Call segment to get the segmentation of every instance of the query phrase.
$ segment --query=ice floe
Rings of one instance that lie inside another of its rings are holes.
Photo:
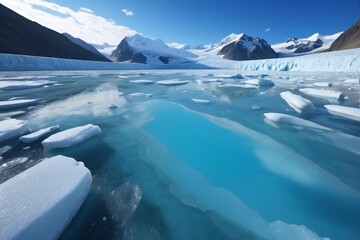
[[[35,99],[21,99],[17,100],[1,101],[0,102],[0,110],[4,110],[9,109],[19,108],[27,106],[29,106],[33,105],[37,103],[37,100]]]
[[[334,115],[350,119],[357,121],[360,121],[360,109],[358,108],[349,107],[336,105],[325,105],[324,107],[326,108],[329,113]]]
[[[252,79],[244,81],[245,84],[248,84],[257,86],[262,87],[270,87],[275,85],[273,81],[265,79]]]
[[[156,83],[152,80],[130,80],[130,82],[140,84],[153,84]]]
[[[293,126],[300,129],[307,128],[316,129],[318,130],[331,131],[331,129],[301,118],[295,117],[290,115],[279,113],[264,113],[264,116],[274,124],[270,124],[276,127],[283,125],[288,125]]]
[[[30,127],[28,121],[23,120],[11,119],[8,119],[0,121],[0,141],[2,141],[18,136],[22,135],[30,131]]]
[[[25,114],[27,112],[25,111],[12,111],[10,112],[0,113],[0,119],[11,118],[9,117],[14,117]]]
[[[131,98],[142,97],[151,97],[154,95],[149,93],[148,93],[134,92],[136,93],[131,93],[127,95],[127,96]]]
[[[299,95],[296,95],[288,91],[284,92],[281,92],[280,95],[288,104],[291,107],[297,112],[303,114],[305,114],[313,112],[315,108],[314,107],[313,103],[309,100],[304,98]]]
[[[166,86],[170,86],[183,85],[188,83],[191,81],[184,80],[175,79],[171,80],[165,80],[157,81],[156,84]]]
[[[210,102],[210,100],[204,99],[192,98],[191,101],[195,102],[193,103],[205,104],[209,104]]]
[[[342,100],[346,97],[345,96],[342,92],[338,91],[321,89],[307,88],[302,88],[298,90],[304,94],[315,97],[324,98],[328,98],[333,99]]]
[[[65,130],[50,136],[42,142],[43,147],[46,149],[60,148],[69,147],[77,144],[91,137],[101,133],[101,131],[100,127],[92,124],[88,124],[86,125],[77,127]]]
[[[43,129],[37,131],[20,137],[19,140],[25,143],[31,143],[38,140],[40,138],[45,135],[58,130],[61,128],[57,125],[56,125],[54,126],[53,126]]]
[[[92,179],[90,172],[81,162],[76,162],[74,159],[62,156],[56,156],[45,160],[13,177],[0,185],[0,239],[56,239],[71,220],[78,210],[87,196],[89,192]]]
[[[221,84],[217,87],[224,88],[235,88],[250,89],[255,89],[259,88],[255,85],[251,84],[242,84],[228,83],[224,83],[226,84]]]
[[[315,82],[311,84],[313,85],[311,86],[318,87],[332,87],[332,83],[326,82]]]
[[[45,85],[52,83],[51,81],[45,80],[38,80],[34,81],[0,81],[0,90],[17,90],[26,89],[43,87]]]

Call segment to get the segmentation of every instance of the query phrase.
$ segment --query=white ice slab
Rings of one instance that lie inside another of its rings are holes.
[[[29,143],[33,142],[37,140],[43,136],[52,132],[60,129],[61,128],[57,125],[56,125],[54,126],[53,126],[43,129],[37,131],[20,137],[19,140],[25,143]]]
[[[151,80],[130,80],[130,82],[140,84],[154,84],[155,82]]]
[[[248,84],[257,86],[262,87],[270,87],[275,85],[273,81],[265,79],[252,79],[244,81],[245,84]]]
[[[34,81],[0,81],[0,90],[17,90],[26,89],[43,87],[44,85],[52,83],[51,81],[45,80],[38,80]]]
[[[158,81],[155,83],[159,85],[170,86],[183,85],[189,83],[190,81],[175,79],[171,80],[164,80]]]
[[[314,107],[313,103],[309,100],[304,98],[299,95],[296,95],[288,91],[280,93],[280,95],[288,104],[291,107],[297,112],[303,114],[307,114],[313,112],[315,108]]]
[[[13,119],[8,119],[0,121],[0,141],[2,141],[18,136],[22,135],[30,131],[30,127],[29,126],[28,121]]]
[[[342,100],[346,97],[340,91],[328,90],[322,89],[306,88],[303,88],[299,89],[299,91],[304,94],[315,97],[323,98],[327,98],[334,99]]]
[[[325,127],[307,120],[289,115],[285,114],[277,113],[264,113],[264,116],[269,120],[275,124],[274,126],[279,126],[276,124],[282,125],[291,125],[296,127],[294,128],[301,128],[299,129],[305,128],[309,128],[316,129],[320,130],[331,131],[331,129]]]
[[[332,83],[326,82],[316,82],[312,83],[312,86],[317,87],[331,87],[332,85]]]
[[[209,104],[210,102],[210,100],[204,99],[192,98],[191,101],[195,102],[193,103],[204,104]]]
[[[146,93],[136,92],[135,93],[131,93],[127,95],[127,96],[131,98],[142,97],[151,97],[154,95],[150,93]]]
[[[74,159],[62,156],[57,156],[45,160],[19,174],[0,185],[0,239],[56,239],[71,220],[82,204],[88,194],[92,180],[90,172],[81,162],[76,162]]]
[[[0,110],[4,110],[9,109],[18,108],[33,105],[38,101],[35,99],[20,99],[18,100],[0,101]]]
[[[12,111],[10,112],[0,113],[0,119],[11,118],[9,117],[14,117],[25,114],[27,112],[23,111]]]
[[[55,134],[49,137],[42,142],[43,147],[46,149],[60,148],[69,147],[77,144],[93,136],[101,133],[101,131],[100,127],[95,125],[89,124],[86,125],[77,127],[65,130]]]
[[[349,107],[336,105],[325,105],[324,107],[326,108],[329,113],[334,115],[350,119],[357,121],[360,121],[360,109],[358,108]]]
[[[224,88],[236,88],[251,89],[255,89],[259,88],[255,85],[249,84],[240,84],[224,83],[226,84],[221,84],[217,87]]]

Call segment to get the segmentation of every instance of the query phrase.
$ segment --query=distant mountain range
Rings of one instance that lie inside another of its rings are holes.
[[[0,5],[0,52],[5,53],[40,56],[62,58],[99,61],[110,61],[103,56],[100,56],[77,45],[61,34],[29,20],[20,15],[1,4]]]
[[[165,44],[162,40],[147,38],[139,34],[124,37],[117,46],[105,43],[100,45],[90,44],[67,33],[61,34],[40,25],[25,18],[0,4],[0,53],[6,53],[74,59],[100,61],[108,61],[138,63],[147,64],[153,66],[179,66],[197,61],[204,58],[221,59],[236,60],[234,61],[264,59],[282,57],[288,57],[327,51],[332,51],[360,47],[360,20],[345,32],[327,36],[323,36],[317,33],[307,38],[298,38],[292,37],[281,43],[275,44],[271,46],[263,39],[256,37],[249,36],[243,33],[239,34],[230,34],[217,43],[191,46],[192,45],[174,43],[170,44]]]
[[[279,55],[280,57],[284,57],[300,55],[309,54],[314,53],[321,52],[329,48],[334,41],[341,35],[342,32],[331,35],[323,36],[318,33],[316,33],[311,36],[307,38],[298,38],[292,37],[282,43],[275,44],[271,46]]]

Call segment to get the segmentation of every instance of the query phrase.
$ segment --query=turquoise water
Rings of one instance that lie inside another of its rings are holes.
[[[101,126],[102,134],[70,148],[45,152],[39,141],[32,144],[21,143],[15,138],[0,143],[0,147],[11,146],[10,150],[2,154],[1,165],[18,157],[28,157],[28,161],[9,168],[0,169],[1,182],[34,165],[44,157],[59,154],[74,157],[79,161],[83,161],[92,173],[94,179],[91,192],[80,210],[59,239],[304,239],[305,234],[310,240],[319,237],[355,240],[360,239],[360,139],[360,126],[357,122],[330,115],[323,107],[329,100],[303,96],[313,101],[317,111],[308,116],[297,115],[279,96],[280,92],[290,90],[299,95],[298,88],[313,82],[330,81],[335,83],[333,89],[341,90],[349,97],[346,101],[331,103],[355,107],[359,105],[359,85],[346,86],[343,79],[359,77],[355,74],[299,73],[277,73],[271,76],[222,70],[178,71],[68,72],[0,73],[0,81],[19,76],[27,80],[46,79],[54,82],[42,88],[0,92],[0,101],[12,98],[36,98],[39,102],[34,106],[17,108],[10,111],[25,111],[15,118],[29,120],[34,130],[56,124],[64,129],[90,123]],[[278,112],[300,117],[332,129],[328,132],[288,126],[273,127],[264,122],[264,112]],[[126,220],[118,217],[117,212],[130,212],[131,206],[119,206],[113,203],[121,197],[122,191],[113,196],[112,191],[118,189],[127,181],[136,184],[141,188],[142,198],[136,211]],[[238,83],[242,80],[237,74],[246,79],[267,78],[276,82],[273,88],[248,89],[231,89],[219,87],[220,81],[227,83]],[[131,80],[151,80],[156,81],[170,79],[189,80],[187,85],[166,87],[154,84],[137,84]],[[191,98],[209,99],[209,104],[194,103]],[[152,95],[136,96],[127,95],[140,92]],[[116,104],[118,109],[108,109],[109,104]],[[217,82],[204,83],[209,80],[219,80]]]

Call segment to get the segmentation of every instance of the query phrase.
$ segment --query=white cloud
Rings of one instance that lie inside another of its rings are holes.
[[[23,16],[44,26],[54,30],[60,33],[66,32],[87,42],[97,44],[102,44],[106,42],[112,45],[117,45],[124,37],[136,34],[136,31],[121,25],[117,25],[113,20],[109,20],[103,17],[94,14],[91,9],[81,8],[78,10],[73,10],[45,0],[1,0],[1,3],[11,9]]]
[[[90,13],[94,13],[93,10],[86,8],[82,7],[80,8],[79,9],[79,10]]]
[[[264,31],[267,32],[271,31],[271,28],[268,28]]]
[[[122,12],[127,16],[132,16],[135,14],[133,12],[128,9],[122,9]]]

